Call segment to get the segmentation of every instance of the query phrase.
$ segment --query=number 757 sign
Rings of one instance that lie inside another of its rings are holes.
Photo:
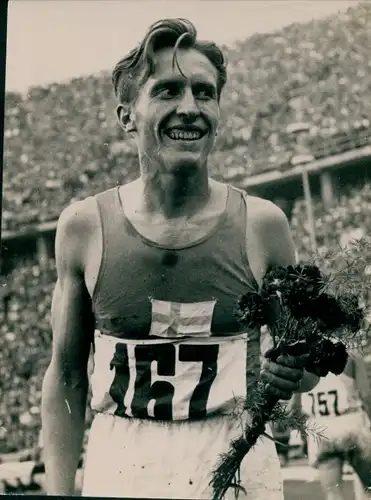
[[[316,417],[321,416],[340,416],[339,406],[338,390],[330,390],[326,392],[317,392],[313,393],[309,392],[307,395],[311,400],[311,414]]]

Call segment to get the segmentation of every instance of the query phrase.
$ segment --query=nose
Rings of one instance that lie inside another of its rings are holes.
[[[181,101],[178,106],[177,112],[178,116],[182,118],[182,120],[188,123],[191,123],[195,121],[199,115],[199,110],[198,106],[191,89],[187,88],[184,92]]]

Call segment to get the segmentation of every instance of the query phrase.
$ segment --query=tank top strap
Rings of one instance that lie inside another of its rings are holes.
[[[247,203],[248,196],[247,192],[242,189],[236,187],[229,184],[228,185],[228,189],[237,194],[239,194],[239,196],[236,196],[234,197],[237,202],[238,199],[240,204],[242,200],[246,207]]]
[[[116,234],[119,226],[125,221],[125,215],[120,202],[119,193],[119,187],[115,187],[100,193],[95,196],[98,208],[98,209],[103,237],[103,252],[110,234]]]
[[[225,212],[225,221],[233,220],[233,222],[239,230],[239,234],[243,236],[241,240],[243,247],[243,254],[246,254],[247,236],[248,206],[248,202],[247,193],[240,189],[230,185],[227,185],[228,189],[228,193],[227,204]]]
[[[241,255],[243,256],[247,272],[249,276],[251,285],[253,290],[258,291],[259,287],[258,283],[251,268],[247,253],[248,241],[248,208],[249,204],[248,195],[245,191],[234,186],[228,185],[229,193],[226,214],[226,220],[232,219],[239,232],[242,236],[240,240],[241,248]]]

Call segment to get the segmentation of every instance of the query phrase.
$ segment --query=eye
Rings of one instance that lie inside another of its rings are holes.
[[[179,95],[179,85],[175,84],[167,84],[167,85],[160,88],[157,94],[161,99],[170,99],[174,98]]]
[[[197,99],[205,100],[214,99],[216,94],[215,89],[211,87],[204,85],[196,85],[194,88],[194,94]]]

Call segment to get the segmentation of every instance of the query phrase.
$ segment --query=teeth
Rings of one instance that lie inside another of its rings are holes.
[[[176,130],[174,129],[170,131],[167,134],[171,139],[176,140],[195,140],[200,139],[202,135],[201,132],[197,131],[188,131]]]

